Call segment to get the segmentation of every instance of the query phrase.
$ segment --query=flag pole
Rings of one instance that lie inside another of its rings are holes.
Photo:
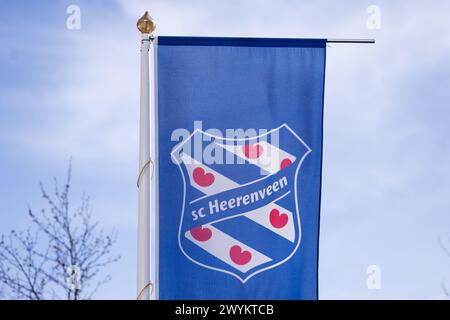
[[[354,44],[375,44],[377,40],[373,39],[327,39],[327,43],[335,43]]]
[[[149,300],[154,298],[155,287],[155,272],[154,268],[155,246],[153,241],[155,226],[152,222],[155,212],[154,189],[155,183],[154,174],[155,170],[154,153],[156,140],[152,144],[151,140],[155,140],[155,126],[154,105],[151,101],[151,97],[150,74],[149,54],[152,46],[153,38],[152,33],[156,27],[154,20],[146,13],[137,21],[137,27],[141,33],[140,74],[140,118],[139,151],[139,174],[137,183],[139,196],[138,213],[138,235],[137,288],[137,299]]]

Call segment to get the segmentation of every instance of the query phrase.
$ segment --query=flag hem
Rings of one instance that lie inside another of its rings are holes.
[[[171,36],[158,36],[158,45],[181,46],[225,46],[248,47],[294,47],[317,48],[324,48],[326,45],[327,39],[307,39],[285,38],[245,38],[223,37],[193,37]]]

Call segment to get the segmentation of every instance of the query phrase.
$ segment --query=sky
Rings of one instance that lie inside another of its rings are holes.
[[[140,35],[134,24],[146,9],[158,23],[157,35],[325,38],[376,38],[376,45],[354,45],[330,44],[328,48],[325,103],[325,124],[319,279],[319,295],[321,299],[444,299],[443,282],[450,288],[450,259],[438,245],[439,236],[450,246],[450,143],[448,138],[450,88],[450,4],[447,0],[425,1],[395,1],[268,0],[164,0],[30,1],[0,1],[0,234],[28,227],[27,204],[38,211],[44,205],[39,192],[39,181],[50,187],[54,176],[63,181],[71,156],[73,167],[73,201],[80,199],[83,191],[91,196],[94,214],[105,230],[117,230],[119,238],[113,252],[122,256],[121,260],[106,270],[113,278],[97,292],[96,299],[136,299],[136,258],[139,95],[139,55]],[[68,30],[66,8],[77,4],[81,10],[81,30]],[[371,291],[367,286],[367,267],[377,265],[381,273],[381,288]],[[379,11],[379,29],[368,23],[374,4]]]

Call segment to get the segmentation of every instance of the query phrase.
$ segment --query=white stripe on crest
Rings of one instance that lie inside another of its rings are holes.
[[[190,231],[185,232],[185,237],[204,250],[236,269],[244,273],[260,265],[271,261],[272,259],[257,251],[251,248],[239,241],[233,238],[211,225],[203,226],[211,231],[209,240],[203,241],[199,241],[193,237]]]
[[[273,174],[281,170],[282,166],[291,163],[295,163],[296,157],[289,153],[265,141],[261,141],[252,144],[240,145],[218,144],[220,146],[230,152],[256,166],[270,174]]]

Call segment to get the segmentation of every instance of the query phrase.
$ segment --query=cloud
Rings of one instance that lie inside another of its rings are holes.
[[[1,90],[0,143],[23,152],[35,154],[41,159],[66,158],[72,154],[82,163],[87,176],[106,177],[119,185],[134,183],[137,168],[139,64],[139,35],[135,27],[136,20],[146,9],[157,20],[157,34],[210,36],[376,38],[377,45],[331,45],[328,50],[326,94],[321,256],[321,290],[323,297],[391,297],[433,297],[439,294],[440,281],[449,265],[438,250],[436,234],[448,232],[450,203],[447,196],[450,192],[449,143],[447,138],[448,100],[450,41],[447,14],[450,9],[448,1],[441,0],[425,6],[419,1],[404,3],[378,1],[382,15],[382,30],[367,30],[366,25],[368,2],[304,1],[234,0],[200,1],[140,1],[118,0],[106,16],[111,19],[110,30],[105,32],[102,21],[93,21],[98,8],[87,2],[81,5],[86,20],[81,31],[56,30],[48,26],[36,27],[34,46],[10,35],[1,39],[9,51],[0,53],[1,60],[17,61],[17,71],[29,82],[5,83]],[[105,195],[112,191],[105,181],[98,193],[99,205],[110,223],[132,228],[135,220],[123,218],[124,212],[134,212],[134,205],[128,204],[131,194],[114,202]],[[382,266],[386,283],[381,293],[368,292],[365,286],[366,266],[374,263]],[[410,273],[416,280],[411,282]]]

